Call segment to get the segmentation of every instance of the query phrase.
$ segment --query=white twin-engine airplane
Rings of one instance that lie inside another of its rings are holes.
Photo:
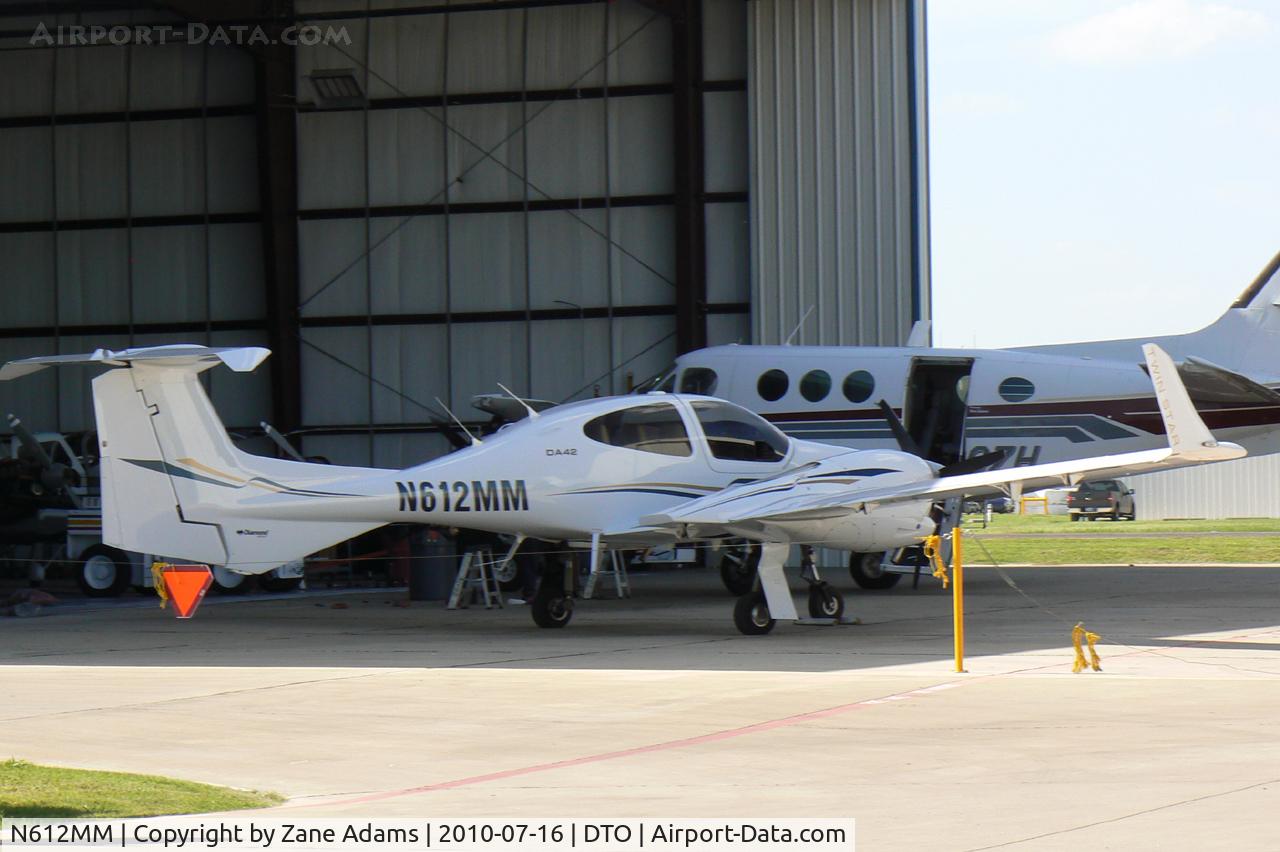
[[[963,494],[996,493],[1013,482],[1029,489],[1077,482],[1087,474],[1113,476],[1237,458],[1247,452],[1238,445],[1217,442],[1198,416],[1170,358],[1153,344],[1144,351],[1168,440],[1164,448],[1007,469],[987,470],[998,456],[944,466],[898,450],[856,450],[788,437],[762,418],[734,404],[705,396],[660,393],[588,400],[534,413],[465,449],[421,465],[399,470],[331,466],[253,456],[234,447],[197,377],[220,362],[237,371],[253,371],[269,353],[264,348],[157,347],[13,361],[0,370],[0,381],[55,365],[94,364],[114,367],[92,381],[103,474],[103,539],[112,546],[257,574],[393,521],[456,526],[591,547],[595,563],[601,546],[627,548],[734,537],[760,542],[759,584],[736,604],[734,621],[745,634],[769,632],[776,619],[798,618],[782,569],[791,544],[821,545],[864,553],[915,545],[935,530],[934,502]],[[540,626],[564,626],[572,614],[576,580],[571,570],[545,573],[532,610]],[[811,576],[810,613],[838,619],[843,607],[838,592]]]

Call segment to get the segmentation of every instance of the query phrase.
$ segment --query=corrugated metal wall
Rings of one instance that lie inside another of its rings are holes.
[[[325,430],[306,437],[306,449],[344,462],[396,465],[438,454],[447,446],[439,436],[414,433],[437,396],[465,419],[476,418],[469,398],[503,385],[551,401],[620,391],[664,367],[674,357],[674,231],[671,25],[666,16],[638,3],[622,2],[341,20],[353,43],[298,48],[300,229],[304,423]],[[707,247],[710,303],[743,307],[710,313],[709,334],[718,343],[747,338],[746,207],[745,8],[738,0],[706,0],[705,11]],[[353,68],[371,100],[368,110],[309,110],[307,73],[316,68]],[[350,8],[356,4],[303,0],[299,14]]]
[[[409,464],[445,451],[447,444],[425,426],[436,396],[472,420],[470,396],[504,385],[549,400],[620,391],[666,366],[676,353],[676,203],[689,204],[676,187],[675,29],[668,15],[634,0],[455,10],[409,1],[298,0],[297,14],[346,31],[349,41],[299,46],[296,51],[302,427],[305,451],[346,463]],[[226,44],[33,47],[14,35],[37,21],[8,16],[0,66],[0,250],[6,260],[0,292],[0,358],[174,341],[265,344],[270,333],[290,339],[290,310],[263,295],[277,264],[264,262],[255,63],[248,49]],[[709,343],[777,339],[791,329],[802,305],[819,304],[803,342],[894,342],[927,303],[927,221],[923,214],[923,19],[911,1],[862,0],[703,0],[702,96],[705,175],[697,203],[705,205],[706,315]],[[48,374],[0,388],[0,403],[38,425],[73,430],[89,426],[88,390],[82,376]],[[213,376],[215,401],[233,427],[271,416],[270,376],[264,371],[250,378]],[[364,109],[318,110],[307,77],[310,70],[351,68],[370,98]],[[45,18],[47,25],[155,21],[162,13],[143,7]],[[753,233],[749,189],[760,194]]]
[[[0,259],[0,361],[39,354],[186,341],[220,344],[262,344],[264,308],[257,187],[253,64],[245,52],[224,46],[32,45],[30,37],[10,35],[0,45]],[[32,428],[77,431],[92,427],[92,409],[85,375],[52,371],[0,387],[0,406],[21,416]],[[269,413],[269,383],[264,376],[232,384],[212,378],[214,399],[230,424],[253,424]],[[49,27],[127,22],[128,12],[43,17]],[[38,19],[0,18],[9,34],[35,29]]]
[[[929,294],[923,9],[919,0],[754,0],[750,5],[749,121],[751,140],[753,330],[756,343],[783,343],[808,311],[814,308],[793,343],[836,345],[894,345],[903,342],[914,320],[928,317]]]
[[[1129,477],[1125,479],[1135,492],[1136,513],[1140,520],[1157,520],[1175,518],[1199,518],[1214,519],[1260,517],[1277,518],[1280,513],[1280,454],[1271,454],[1200,467]]]

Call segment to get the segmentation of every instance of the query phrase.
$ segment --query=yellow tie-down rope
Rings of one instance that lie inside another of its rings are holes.
[[[930,560],[933,566],[932,577],[941,580],[944,590],[948,588],[950,582],[946,567],[941,558],[941,536],[934,534],[925,538],[923,545],[923,552],[926,558]]]
[[[1075,660],[1073,666],[1073,673],[1079,673],[1088,667],[1095,671],[1101,671],[1100,659],[1095,646],[1101,637],[1097,634],[1086,630],[1082,622],[1075,625],[1072,631],[1072,640],[1075,653]],[[1087,662],[1083,652],[1082,639],[1087,643],[1091,659]]]
[[[168,593],[164,582],[163,575],[164,569],[170,567],[169,563],[154,561],[151,567],[151,573],[153,585],[160,602],[159,605],[161,609],[165,609],[168,602]]]

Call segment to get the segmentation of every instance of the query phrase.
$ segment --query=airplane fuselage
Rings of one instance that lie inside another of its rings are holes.
[[[478,444],[433,461],[398,471],[363,470],[358,476],[326,477],[324,466],[311,466],[318,478],[305,481],[294,479],[290,491],[255,494],[218,510],[244,519],[241,529],[252,536],[254,519],[410,522],[524,535],[548,540],[589,541],[595,532],[615,543],[651,544],[673,540],[672,534],[638,527],[635,519],[661,513],[734,485],[748,484],[737,496],[744,499],[761,491],[781,494],[797,487],[841,489],[868,478],[885,487],[933,476],[929,463],[895,450],[852,451],[824,443],[776,437],[783,449],[766,459],[725,458],[723,442],[719,456],[694,407],[720,403],[681,395],[655,394],[635,400],[637,411],[665,410],[684,433],[673,439],[672,432],[601,433],[594,424],[617,415],[618,397],[554,408],[538,417],[512,424]],[[774,533],[790,540],[859,551],[883,550],[912,544],[932,530],[929,501],[908,501],[867,513],[776,524]]]
[[[948,461],[1004,449],[1009,467],[1149,449],[1165,444],[1164,429],[1139,350],[1132,361],[1015,350],[980,350],[883,347],[721,346],[681,355],[665,381],[671,389],[711,393],[755,411],[791,436],[860,449],[896,447],[896,442],[876,402],[883,399],[903,416],[907,427],[931,458]],[[1280,406],[1273,401],[1237,397],[1225,390],[1219,399],[1197,399],[1197,408],[1213,433],[1246,446],[1252,455],[1280,451]],[[1113,346],[1109,354],[1120,355],[1124,349]]]

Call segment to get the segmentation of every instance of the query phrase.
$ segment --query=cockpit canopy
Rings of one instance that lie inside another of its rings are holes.
[[[785,435],[758,415],[730,403],[712,399],[687,401],[713,456],[723,460],[769,463],[781,462],[788,454],[789,442]],[[583,428],[586,437],[606,445],[671,456],[684,457],[692,456],[692,442],[685,421],[676,405],[669,401],[654,401],[613,411],[588,421]]]
[[[692,454],[690,439],[682,418],[674,405],[669,402],[656,402],[620,409],[592,419],[584,425],[584,434],[590,439],[613,446],[666,455],[687,457]]]

